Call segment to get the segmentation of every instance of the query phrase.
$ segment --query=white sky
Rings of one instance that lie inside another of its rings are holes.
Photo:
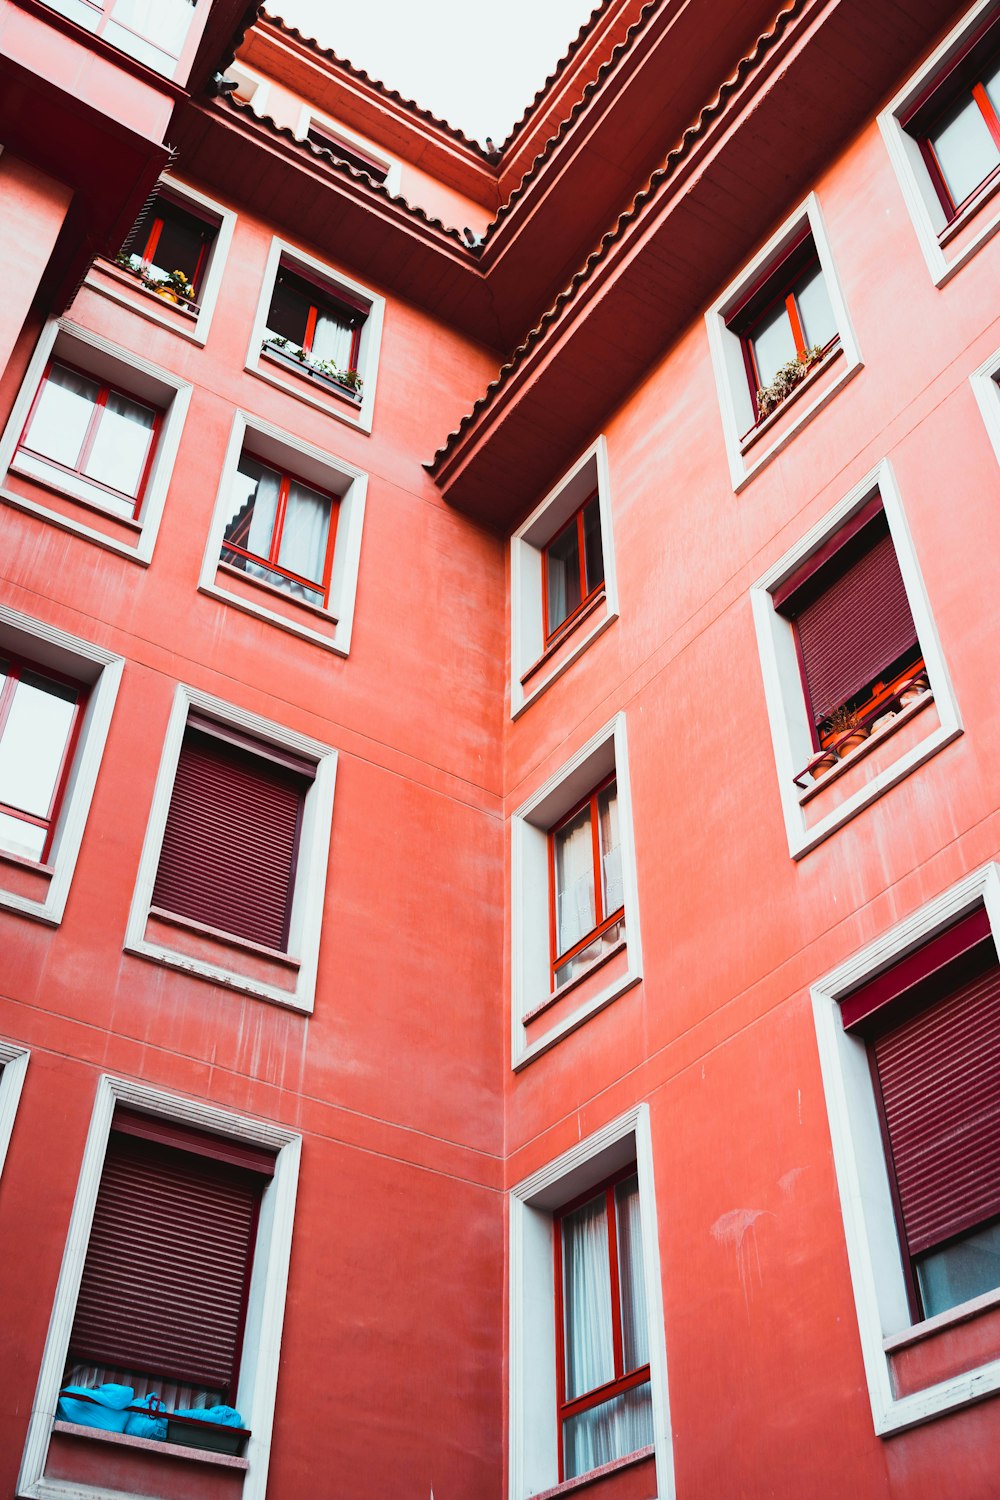
[[[471,0],[268,0],[267,9],[408,98],[482,142],[490,135],[499,146],[597,4],[597,0]]]

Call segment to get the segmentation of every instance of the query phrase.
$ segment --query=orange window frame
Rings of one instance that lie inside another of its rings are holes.
[[[322,591],[324,608],[328,608],[332,569],[339,518],[340,497],[299,476],[280,470],[252,453],[246,453],[246,457],[250,458],[280,475],[279,494],[267,557],[254,553],[232,540],[223,538],[220,551],[232,551],[252,562],[262,565],[277,574],[315,592]],[[322,580],[312,580],[295,573],[278,563],[290,488],[295,482],[330,500],[331,507],[330,522]]]
[[[546,545],[543,554],[542,602],[544,643],[547,648],[566,631],[591,602],[606,586],[605,569],[601,578],[588,592],[584,522],[584,513],[591,504],[598,500],[598,491],[594,490],[583,503],[554,534]],[[578,605],[556,624],[550,626],[549,613],[549,553],[554,543],[574,526],[576,526],[581,599]],[[603,556],[603,534],[601,538]]]
[[[554,989],[557,972],[604,933],[624,918],[624,903],[609,914],[603,912],[604,901],[602,888],[600,823],[598,801],[601,793],[613,786],[617,795],[617,774],[612,772],[553,826],[548,835],[550,944],[551,960],[551,982]],[[558,953],[557,897],[556,878],[556,840],[558,833],[578,816],[588,805],[590,810],[595,906],[595,926],[563,953]]]
[[[927,128],[919,137],[919,145],[933,185],[944,210],[949,223],[958,216],[966,204],[976,197],[988,183],[1000,178],[1000,163],[960,202],[956,203],[953,198],[933,142],[933,129]],[[987,93],[983,83],[980,78],[969,88],[961,89],[949,99],[939,118],[965,97],[975,103],[996,146],[1000,151],[1000,118]]]

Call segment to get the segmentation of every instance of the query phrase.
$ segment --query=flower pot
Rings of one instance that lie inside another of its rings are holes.
[[[918,674],[904,685],[899,695],[900,706],[904,707],[925,695],[929,690],[929,685],[926,674]]]
[[[167,285],[163,285],[155,288],[155,294],[165,300],[177,305],[181,303],[181,297],[173,288]]]
[[[817,781],[830,772],[837,763],[837,756],[832,749],[819,752],[811,758],[807,768],[813,780]]]
[[[833,744],[839,757],[843,759],[864,742],[868,735],[867,728],[857,727],[846,732]]]
[[[874,721],[871,727],[871,733],[875,734],[890,724],[896,716],[895,710],[889,710]]]

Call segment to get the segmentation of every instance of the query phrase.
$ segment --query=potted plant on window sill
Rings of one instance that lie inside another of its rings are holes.
[[[186,312],[196,313],[198,309],[192,284],[180,270],[175,270],[165,275],[153,275],[147,265],[137,256],[121,250],[115,258],[115,267],[138,281],[142,288],[166,301],[179,306]]]
[[[810,370],[824,357],[825,349],[815,344],[780,367],[771,381],[756,391],[756,402],[758,414],[758,421],[762,421],[772,413],[801,382]]]
[[[362,401],[363,379],[355,369],[341,369],[329,361],[315,358],[310,352],[280,336],[267,335],[262,344],[262,351],[267,357],[285,365],[289,368],[335,390],[338,395],[346,395],[358,405]]]

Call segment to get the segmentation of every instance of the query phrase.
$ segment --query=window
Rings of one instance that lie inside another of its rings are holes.
[[[1000,29],[992,0],[978,0],[936,50],[909,79],[879,118],[880,129],[935,286],[941,286],[987,242],[1000,224],[996,201],[1000,186]]]
[[[811,195],[721,294],[705,315],[733,487],[737,492],[863,368],[816,195]]]
[[[315,764],[264,746],[244,736],[193,714],[185,732],[176,771],[153,893],[153,907],[275,950],[287,951],[302,813],[308,789],[315,774]]]
[[[300,250],[275,237],[270,248],[246,360],[246,369],[291,395],[363,431],[371,432],[384,299]]]
[[[549,686],[608,628],[618,614],[609,480],[605,439],[601,437],[560,481],[511,537],[511,713],[515,717]]]
[[[0,1037],[0,1173],[4,1166],[30,1054],[26,1048],[7,1042]]]
[[[380,184],[385,183],[389,170],[389,166],[366,154],[347,139],[316,121],[311,119],[306,133],[308,138],[315,146],[328,151],[339,159],[346,162],[357,171],[364,173],[371,178],[373,182]]]
[[[624,898],[616,781],[613,777],[569,813],[550,833],[550,855],[552,866],[553,988],[559,988],[620,942],[624,935]]]
[[[962,725],[892,466],[884,460],[753,585],[750,592],[789,852],[798,859],[963,732]]]
[[[0,848],[27,859],[44,863],[50,851],[87,693],[80,685],[37,670],[30,663],[4,655],[0,645]]]
[[[47,5],[103,39],[111,45],[168,77],[173,76],[188,37],[196,6],[196,0],[44,0]]]
[[[139,275],[159,294],[178,298],[183,303],[198,304],[204,287],[212,246],[218,230],[218,223],[193,212],[161,191],[133,236],[131,249],[120,254],[119,264]]]
[[[995,1311],[1000,1302],[1000,974],[995,937],[1000,906],[1000,868],[988,864],[914,913],[813,986],[813,1009],[864,1357],[876,1431],[888,1434],[1000,1390],[1000,1340]]]
[[[557,1344],[562,1350],[558,1381],[561,1436],[561,1479],[575,1477],[653,1444],[649,1372],[648,1331],[641,1247],[638,1176],[631,1170],[579,1204],[571,1204],[556,1216],[556,1260]]]
[[[512,1057],[515,1068],[522,1067],[639,982],[642,972],[625,716],[617,715],[513,813],[511,821],[512,887]]]
[[[307,1011],[313,1006],[330,843],[336,756],[332,748],[188,687],[177,686],[126,931],[125,951],[239,991]]]
[[[248,575],[265,581],[305,601],[325,608],[328,602],[337,526],[338,499],[265,464],[244,451],[231,492],[230,513],[226,521],[220,560]]]
[[[68,1376],[96,1385],[104,1373],[128,1375],[125,1384],[159,1393],[168,1405],[198,1407],[224,1391],[252,1434],[252,1463],[237,1458],[220,1471],[215,1455],[206,1455],[197,1480],[200,1490],[242,1494],[244,1500],[265,1500],[301,1138],[285,1128],[121,1079],[102,1075],[97,1089],[16,1488],[21,1493],[53,1495],[61,1488],[89,1488],[101,1463],[99,1432],[86,1437],[52,1416]],[[177,1457],[154,1440],[141,1453],[144,1481],[122,1486],[151,1494],[169,1494]],[[131,1461],[120,1447],[105,1447],[104,1483]]]
[[[30,413],[18,450],[19,468],[39,478],[46,479],[52,466],[62,472],[64,485],[78,498],[93,501],[120,515],[135,518],[141,509],[162,414],[114,386],[54,360],[47,368]]]

